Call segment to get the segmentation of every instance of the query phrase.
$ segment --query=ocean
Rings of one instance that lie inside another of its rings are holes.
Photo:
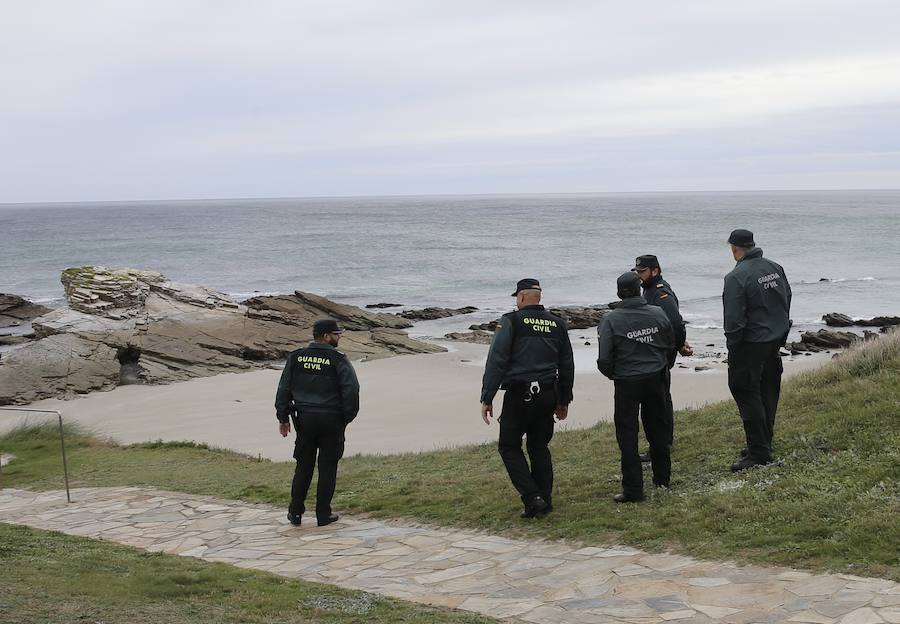
[[[509,294],[520,277],[539,277],[547,305],[606,303],[615,300],[615,279],[643,253],[656,254],[690,324],[688,333],[720,331],[722,277],[735,265],[725,240],[732,228],[752,229],[766,256],[783,265],[795,293],[792,312],[797,330],[821,327],[821,314],[838,311],[853,316],[900,315],[900,191],[786,192],[522,195],[159,201],[52,204],[0,204],[0,292],[14,293],[54,306],[63,304],[59,273],[66,267],[84,265],[126,266],[160,271],[172,280],[209,286],[238,297],[305,290],[356,305],[390,301],[412,307],[475,305],[481,313],[441,322],[437,329],[449,331],[494,318],[514,305]]]

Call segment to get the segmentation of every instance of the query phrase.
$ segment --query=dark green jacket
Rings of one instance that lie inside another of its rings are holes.
[[[753,343],[785,341],[790,328],[789,316],[792,293],[784,271],[780,265],[764,258],[762,248],[753,248],[742,258],[724,280],[723,302],[724,310],[724,333],[729,347],[745,342]]]
[[[275,400],[276,416],[280,423],[289,422],[290,412],[295,408],[300,418],[304,413],[335,414],[347,424],[356,417],[359,410],[359,384],[355,371],[345,355],[327,343],[311,342],[308,347],[294,351],[288,357],[279,382]]]
[[[566,406],[572,401],[574,380],[574,360],[566,323],[563,319],[550,313],[541,305],[531,305],[503,316],[497,326],[487,358],[481,393],[481,403],[490,404],[502,384],[537,381],[552,382],[558,379],[558,402]]]
[[[686,334],[685,325],[680,312],[678,299],[668,282],[658,275],[642,286],[643,296],[649,305],[654,305],[659,307],[663,310],[670,322],[674,333],[675,350],[681,349],[686,340]]]
[[[670,351],[674,349],[674,338],[671,324],[661,307],[649,305],[643,297],[638,296],[621,300],[611,312],[604,316],[598,330],[599,343],[597,364],[600,371],[609,379],[637,379],[660,372],[668,366],[668,356]]]

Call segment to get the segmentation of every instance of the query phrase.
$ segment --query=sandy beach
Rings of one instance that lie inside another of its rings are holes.
[[[238,374],[227,374],[161,386],[129,385],[68,400],[43,400],[29,407],[62,410],[65,420],[121,443],[152,441],[195,441],[273,460],[290,460],[293,436],[283,440],[277,433],[273,402],[280,371],[270,369]],[[403,356],[355,364],[362,388],[360,415],[347,430],[347,455],[416,452],[496,440],[498,424],[485,425],[479,415],[478,398],[487,346],[442,342],[449,352]],[[613,384],[597,372],[594,363],[596,346],[586,346],[578,339],[585,331],[571,332],[576,359],[575,398],[566,421],[558,425],[558,430],[590,427],[600,421],[611,421]],[[725,366],[711,357],[679,359],[686,368],[673,368],[673,400],[677,410],[729,398]],[[831,356],[785,358],[786,375],[815,367]],[[22,421],[39,422],[40,415],[5,416],[0,429],[6,429]],[[711,369],[698,372],[693,367],[703,365]],[[494,406],[499,410],[501,399],[499,394]]]

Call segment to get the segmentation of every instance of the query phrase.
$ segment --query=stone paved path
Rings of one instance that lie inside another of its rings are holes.
[[[741,624],[785,622],[820,624],[900,624],[900,585],[890,581],[842,575],[817,575],[791,570],[699,561],[678,555],[650,554],[626,547],[577,547],[563,543],[518,541],[466,531],[444,530],[361,519],[345,519],[326,527],[288,525],[283,509],[140,488],[87,488],[73,491],[74,504],[66,505],[64,492],[41,493],[12,489],[0,490],[0,521],[112,541],[144,549],[200,558],[435,605],[442,605],[518,621],[555,624],[613,622],[648,624],[667,621]]]

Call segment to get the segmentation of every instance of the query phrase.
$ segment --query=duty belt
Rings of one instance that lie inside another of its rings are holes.
[[[553,389],[556,385],[556,381],[516,381],[503,384],[506,391],[524,391],[523,402],[529,402],[543,390]]]

